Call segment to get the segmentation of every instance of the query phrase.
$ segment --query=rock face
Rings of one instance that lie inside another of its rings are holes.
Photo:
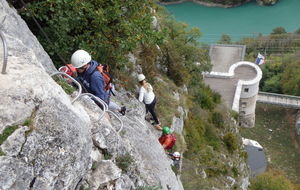
[[[162,189],[183,190],[182,184],[175,175],[170,166],[171,163],[157,139],[160,133],[147,124],[144,119],[145,114],[143,105],[136,100],[134,96],[124,91],[117,94],[118,102],[122,101],[129,109],[125,116],[118,116],[122,122],[110,113],[106,113],[102,119],[98,118],[104,112],[89,98],[85,97],[71,105],[71,99],[57,83],[48,75],[56,70],[49,57],[29,30],[23,20],[17,15],[16,11],[10,8],[5,0],[0,0],[0,20],[4,34],[7,39],[9,57],[8,58],[7,75],[0,74],[0,134],[7,135],[1,144],[0,157],[0,190],[24,190],[28,189],[35,190],[66,190],[87,188],[92,189],[112,189],[121,190],[154,187]],[[7,133],[7,129],[14,129]]]
[[[5,0],[0,0],[0,15],[1,31],[10,35],[5,35],[7,41],[8,51],[10,58],[15,57],[22,57],[28,61],[26,62],[33,61],[35,62],[30,63],[38,66],[42,65],[42,69],[46,70],[49,74],[56,70],[48,54],[45,54],[43,48],[40,44],[36,38],[30,31],[26,24],[20,17],[16,12],[16,11],[10,8]],[[35,58],[33,59],[29,56],[34,56]],[[15,51],[12,55],[13,50],[19,50]],[[2,52],[2,47],[1,50]],[[2,62],[2,57],[1,60]]]

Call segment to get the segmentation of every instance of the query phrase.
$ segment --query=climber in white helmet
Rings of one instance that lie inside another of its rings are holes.
[[[77,79],[89,93],[91,93],[106,102],[109,107],[109,109],[113,110],[117,110],[123,115],[125,115],[126,108],[125,107],[121,107],[115,103],[109,100],[109,92],[105,90],[105,81],[103,75],[99,72],[97,68],[100,64],[92,59],[89,53],[84,50],[76,50],[71,57],[71,63],[74,68],[76,68],[78,75]]]
[[[141,85],[139,93],[139,98],[138,98],[140,102],[144,102],[146,109],[146,113],[149,111],[151,114],[154,120],[154,122],[153,124],[157,129],[162,130],[161,125],[160,127],[161,123],[160,124],[159,120],[155,111],[156,99],[153,89],[150,83],[147,82],[145,77],[143,74],[139,74],[138,77],[139,84]]]

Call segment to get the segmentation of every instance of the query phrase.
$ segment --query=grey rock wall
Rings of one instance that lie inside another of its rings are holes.
[[[11,9],[8,4],[6,0],[0,0],[0,29],[4,34],[6,38],[7,42],[8,49],[9,59],[13,57],[19,57],[21,56],[28,61],[33,61],[32,64],[34,64],[47,71],[47,73],[51,73],[55,71],[55,68],[48,54],[45,54],[43,48],[40,44],[36,38],[30,31],[26,24],[17,13],[15,9]],[[34,56],[36,58],[31,60],[30,56]],[[0,58],[2,64],[2,59],[0,56]],[[19,51],[13,51],[17,49]],[[2,51],[1,47],[0,51]]]

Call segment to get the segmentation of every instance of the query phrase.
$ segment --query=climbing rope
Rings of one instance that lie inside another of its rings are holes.
[[[3,57],[4,55],[3,59],[3,63],[2,72],[0,73],[5,74],[6,74],[6,70],[8,57],[8,53],[7,46],[4,34],[3,35],[2,31],[0,31],[0,36],[2,40],[3,46]]]

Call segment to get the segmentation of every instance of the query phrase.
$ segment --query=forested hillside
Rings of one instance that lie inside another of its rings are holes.
[[[300,54],[300,34],[298,30],[293,33],[287,33],[284,28],[280,27],[274,28],[270,35],[260,35],[256,37],[252,38],[245,38],[238,42],[238,44],[245,44],[247,47],[247,60],[254,61],[258,53],[262,53],[266,57],[265,63],[261,67],[263,71],[263,77],[261,83],[261,91],[285,94],[300,96],[300,60],[299,62]]]

